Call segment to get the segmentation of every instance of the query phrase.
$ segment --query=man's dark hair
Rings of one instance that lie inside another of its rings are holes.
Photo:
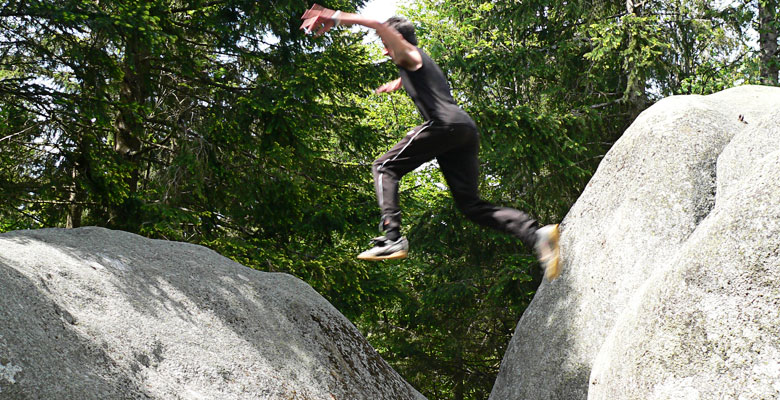
[[[392,16],[394,17],[389,18],[385,23],[390,26],[397,30],[402,36],[405,40],[415,46],[418,45],[413,24],[405,18],[397,16]]]

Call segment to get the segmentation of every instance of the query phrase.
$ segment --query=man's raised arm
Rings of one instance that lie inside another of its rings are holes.
[[[417,48],[405,40],[397,30],[377,20],[366,18],[357,14],[343,12],[326,8],[316,4],[311,9],[307,10],[301,18],[305,20],[301,27],[307,32],[314,31],[317,36],[324,34],[332,28],[339,25],[361,25],[375,30],[387,48],[390,56],[395,64],[409,70],[418,70],[422,65],[422,58]]]

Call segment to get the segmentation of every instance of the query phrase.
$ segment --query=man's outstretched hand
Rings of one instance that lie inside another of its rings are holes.
[[[375,90],[375,93],[379,94],[382,93],[389,93],[399,89],[402,85],[402,81],[401,78],[399,78],[395,80],[388,83],[384,84]]]
[[[329,9],[317,4],[314,4],[311,9],[307,10],[301,17],[304,21],[300,28],[306,31],[307,33],[314,32],[316,37],[325,33],[335,26],[336,26],[337,21],[331,17],[336,13],[336,10]]]

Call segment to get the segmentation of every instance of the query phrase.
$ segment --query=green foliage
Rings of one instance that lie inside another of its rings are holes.
[[[0,12],[0,231],[58,226],[95,225],[205,245],[251,268],[291,273],[307,281],[357,325],[385,358],[428,398],[487,399],[512,332],[541,279],[533,254],[516,240],[474,225],[459,214],[434,163],[406,176],[401,188],[404,225],[412,247],[409,260],[370,264],[353,259],[375,233],[378,213],[370,170],[372,162],[421,120],[406,94],[372,95],[372,89],[397,77],[396,68],[352,30],[339,28],[318,39],[297,30],[306,1],[193,0],[4,0]],[[605,153],[637,113],[657,97],[680,93],[709,93],[735,84],[759,82],[763,62],[747,42],[762,3],[746,2],[717,7],[710,1],[645,1],[628,11],[624,2],[536,0],[519,3],[460,0],[416,0],[405,12],[417,26],[420,44],[446,71],[458,102],[475,118],[481,133],[482,196],[489,201],[519,208],[545,223],[561,221]],[[339,0],[323,5],[353,11],[364,2]]]
[[[677,0],[644,2],[631,12],[623,11],[618,18],[592,21],[587,32],[594,44],[593,50],[586,54],[586,58],[593,61],[597,71],[615,64],[616,60],[622,60],[619,67],[628,73],[629,87],[641,90],[638,95],[656,98],[676,94],[708,94],[743,83],[757,82],[758,71],[750,66],[750,61],[755,55],[745,31],[752,17],[750,10],[737,4],[725,5],[721,2]]]

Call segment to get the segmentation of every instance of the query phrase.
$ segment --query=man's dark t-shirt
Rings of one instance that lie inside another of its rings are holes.
[[[436,63],[422,50],[418,49],[422,58],[422,67],[415,71],[409,71],[399,66],[399,71],[404,89],[414,102],[422,116],[425,120],[447,125],[454,124],[474,124],[469,115],[458,106],[451,94],[451,89],[444,74]]]

